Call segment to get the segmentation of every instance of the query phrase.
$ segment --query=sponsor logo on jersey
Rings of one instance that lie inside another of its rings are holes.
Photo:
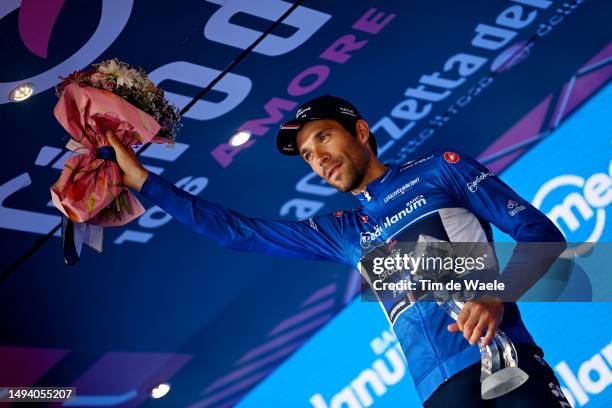
[[[363,223],[366,224],[368,223],[368,217],[369,216],[365,215],[360,217]]]
[[[363,249],[367,249],[371,247],[382,234],[382,228],[378,225],[374,227],[374,231],[365,231],[360,234],[360,245]],[[382,245],[382,243],[377,243],[374,247]]]
[[[403,185],[402,186],[386,196],[383,200],[385,204],[390,201],[402,195],[408,190],[420,181],[420,177],[416,177],[416,178],[410,181]]]
[[[453,152],[445,152],[443,156],[444,160],[448,162],[448,163],[455,164],[460,161],[460,157],[457,153]]]
[[[473,193],[475,193],[478,189],[478,184],[487,178],[491,176],[494,176],[494,173],[490,171],[485,173],[483,170],[480,175],[479,175],[472,181],[467,183],[468,190]]]
[[[433,154],[429,156],[425,157],[417,161],[410,161],[404,164],[400,167],[400,171],[402,171],[412,167],[412,166],[420,164],[433,158]]]
[[[337,211],[336,213],[335,211],[335,215],[338,219],[339,218],[343,215],[344,211]]]
[[[514,200],[510,199],[507,202],[507,207],[509,211],[510,212],[508,212],[511,217],[515,216],[516,214],[526,209],[526,206],[518,203]]]
[[[362,232],[360,242],[362,248],[365,249],[372,247],[372,243],[376,241],[382,234],[383,230],[389,228],[403,219],[409,216],[411,213],[427,204],[426,198],[421,194],[409,200],[405,203],[405,207],[390,217],[386,216],[382,226],[378,225],[374,226],[374,231],[370,231]],[[382,242],[375,245],[378,246],[382,245]]]
[[[384,220],[383,226],[385,229],[390,227],[409,215],[410,214],[417,209],[428,204],[426,199],[423,195],[419,195],[406,202],[405,207],[394,215],[390,217],[385,217],[385,222]]]

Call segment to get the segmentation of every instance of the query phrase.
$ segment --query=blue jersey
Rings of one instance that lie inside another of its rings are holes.
[[[362,206],[355,209],[318,216],[302,221],[268,220],[248,217],[189,194],[156,175],[151,173],[141,189],[141,193],[181,222],[228,248],[271,255],[339,262],[354,266],[358,265],[363,253],[390,240],[416,241],[419,233],[450,242],[492,242],[491,222],[519,242],[565,242],[562,234],[547,217],[517,194],[486,168],[466,155],[441,151],[400,166],[390,165],[383,175],[369,184],[358,196]],[[480,359],[478,348],[470,345],[461,334],[448,332],[447,326],[454,321],[433,302],[381,302],[406,357],[408,366],[420,397],[424,401],[447,379]],[[506,303],[501,329],[516,343],[534,343],[525,327],[516,303]]]

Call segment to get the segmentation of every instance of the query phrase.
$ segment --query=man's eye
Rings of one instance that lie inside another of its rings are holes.
[[[327,133],[323,133],[320,138],[321,141],[324,141],[329,138],[329,134]]]

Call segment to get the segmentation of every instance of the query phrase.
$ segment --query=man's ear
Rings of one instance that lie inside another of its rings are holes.
[[[363,144],[368,144],[368,140],[370,132],[368,123],[364,120],[363,119],[359,119],[356,123],[356,135],[359,141]]]

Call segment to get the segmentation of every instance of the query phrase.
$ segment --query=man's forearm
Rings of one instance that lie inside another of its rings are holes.
[[[500,277],[499,282],[504,284],[503,301],[517,301],[540,279],[545,275],[555,261],[567,246],[565,241],[558,242],[518,242],[508,263]]]

